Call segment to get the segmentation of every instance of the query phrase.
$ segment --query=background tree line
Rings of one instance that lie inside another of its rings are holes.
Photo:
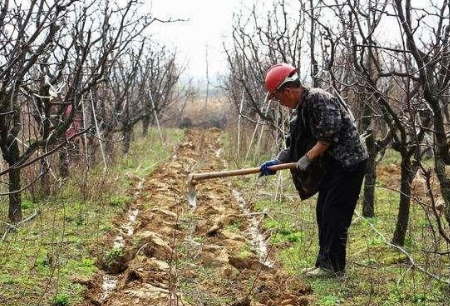
[[[88,168],[100,163],[107,167],[115,146],[121,145],[125,154],[129,150],[133,128],[139,123],[143,123],[143,134],[147,133],[150,125],[154,123],[161,111],[175,101],[183,99],[183,91],[175,87],[184,69],[176,62],[176,53],[151,39],[148,31],[155,22],[167,23],[181,20],[161,20],[152,15],[146,7],[138,1],[132,0],[119,4],[109,1],[90,1],[68,0],[58,1],[32,0],[27,3],[5,0],[0,3],[0,145],[3,161],[1,172],[3,182],[7,187],[1,195],[9,198],[9,219],[13,224],[22,220],[21,195],[29,186],[39,196],[47,196],[50,192],[52,184],[70,176],[70,164],[82,162],[81,166]],[[24,169],[39,168],[32,174],[32,178],[23,179]]]

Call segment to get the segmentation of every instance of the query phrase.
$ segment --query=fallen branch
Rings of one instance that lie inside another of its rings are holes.
[[[7,236],[11,230],[18,231],[19,229],[18,227],[23,224],[33,219],[38,215],[38,211],[36,210],[34,210],[33,214],[26,218],[16,224],[10,224],[5,222],[5,223],[7,226],[7,228],[5,232],[2,237],[2,241],[5,241],[7,237]]]

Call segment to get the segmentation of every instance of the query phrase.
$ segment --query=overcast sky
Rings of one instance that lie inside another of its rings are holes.
[[[201,79],[206,77],[206,48],[208,48],[209,75],[212,80],[217,74],[226,72],[226,59],[223,49],[223,41],[230,41],[233,13],[241,11],[247,14],[257,0],[147,0],[152,3],[150,7],[153,16],[163,19],[184,19],[188,21],[169,24],[152,24],[151,31],[160,43],[171,45],[179,51],[180,60],[184,60],[189,67],[188,71],[189,75]],[[387,43],[390,40],[398,40],[398,23],[392,18],[383,18],[383,26],[378,29],[384,33],[383,42]],[[258,0],[258,7],[269,10],[273,0]],[[413,4],[418,7],[428,7],[430,4],[429,0],[413,0]],[[292,2],[287,1],[287,6]],[[297,0],[293,2],[298,4]]]
[[[175,46],[180,54],[182,59],[189,61],[189,71],[192,76],[200,78],[206,76],[206,46],[208,46],[209,71],[211,78],[224,71],[226,63],[223,51],[222,43],[226,37],[230,37],[233,12],[236,12],[246,7],[251,7],[255,0],[152,0],[152,15],[159,18],[173,18],[190,19],[187,21],[174,24],[166,24],[152,25],[153,32],[159,41]]]

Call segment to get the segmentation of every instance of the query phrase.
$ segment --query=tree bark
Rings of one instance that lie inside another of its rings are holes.
[[[440,155],[436,154],[435,157],[435,170],[440,184],[440,188],[442,197],[444,200],[445,204],[444,215],[446,220],[449,225],[450,223],[450,181],[445,171],[445,165],[444,161],[440,158]]]
[[[21,173],[20,168],[16,170],[11,170],[9,173],[9,193],[10,191],[9,200],[9,213],[8,217],[11,222],[16,223],[22,220],[21,197],[21,193],[17,191],[19,191],[21,187]]]
[[[318,75],[319,69],[317,61],[315,55],[315,43],[317,38],[315,34],[316,30],[315,29],[316,20],[315,19],[314,1],[310,0],[310,13],[312,17],[310,21],[311,22],[310,31],[310,46],[311,68],[311,77],[313,81],[313,87],[318,87],[319,85],[319,80]]]
[[[405,239],[409,221],[410,204],[411,192],[411,183],[417,170],[417,167],[412,168],[410,158],[402,158],[401,169],[401,185],[400,192],[401,190],[399,208],[397,219],[396,228],[393,236],[392,243],[399,246],[404,246],[405,242]]]
[[[44,158],[45,159],[41,159],[41,173],[42,173],[40,181],[41,183],[40,197],[43,197],[41,198],[48,196],[50,193],[51,188],[50,187],[50,176],[48,170],[49,170],[49,166],[46,159]]]
[[[375,212],[374,204],[375,196],[376,170],[376,158],[380,148],[375,143],[374,131],[370,128],[373,120],[373,100],[369,97],[373,96],[364,88],[364,93],[360,99],[364,101],[360,126],[360,130],[370,133],[366,140],[366,146],[369,157],[367,163],[364,184],[364,191],[362,212],[364,217],[375,217]]]
[[[370,218],[375,216],[374,202],[375,198],[376,169],[376,159],[378,151],[375,146],[373,136],[371,135],[366,139],[366,143],[369,155],[368,162],[367,162],[365,178],[364,185],[364,192],[362,212],[363,216],[367,218]]]
[[[131,128],[129,127],[124,127],[123,132],[122,130],[123,140],[123,145],[122,152],[126,155],[129,151],[132,138]]]
[[[150,124],[150,116],[145,116],[142,121],[142,126],[143,130],[142,131],[142,136],[144,136],[144,137],[148,135],[149,128]]]
[[[107,156],[108,160],[109,159],[113,156],[114,152],[114,136],[113,132],[109,129],[105,129],[102,134],[102,138],[104,139],[105,148],[105,152]]]
[[[59,153],[59,161],[60,159],[59,168],[59,173],[61,178],[67,178],[69,175],[69,161],[68,157],[67,148],[61,148],[61,150]]]
[[[11,222],[16,223],[22,220],[21,197],[21,192],[18,191],[21,189],[21,169],[14,169],[9,172],[9,212],[8,217]],[[14,138],[9,140],[9,149],[8,156],[7,160],[10,167],[14,166],[19,159],[20,155],[18,141]]]

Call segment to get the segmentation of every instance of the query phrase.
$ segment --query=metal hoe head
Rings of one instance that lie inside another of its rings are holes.
[[[188,202],[191,207],[196,207],[196,191],[194,182],[196,182],[193,179],[193,174],[189,174],[188,177],[187,181],[188,193]]]

